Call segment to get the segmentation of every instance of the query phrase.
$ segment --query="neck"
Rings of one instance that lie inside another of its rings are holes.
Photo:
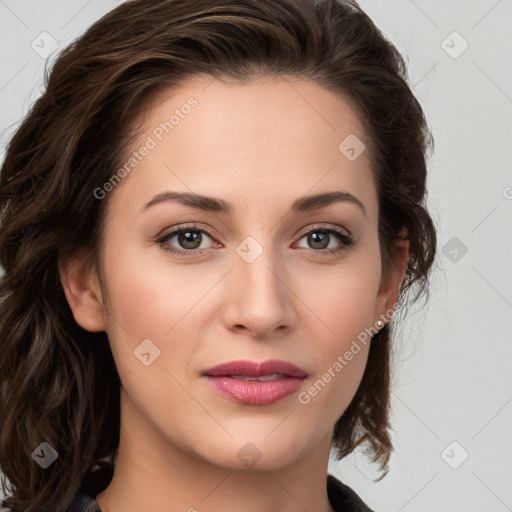
[[[277,458],[263,465],[264,457],[253,467],[229,461],[224,464],[214,463],[206,458],[182,448],[160,434],[129,406],[125,397],[121,415],[120,443],[113,479],[107,488],[95,497],[102,512],[138,511],[157,512],[181,510],[189,512],[221,512],[232,509],[234,503],[239,510],[246,512],[333,512],[327,496],[326,481],[331,442],[330,435],[320,439],[314,447],[297,459],[290,453],[290,463],[283,466]],[[131,425],[129,431],[122,426],[127,424]]]

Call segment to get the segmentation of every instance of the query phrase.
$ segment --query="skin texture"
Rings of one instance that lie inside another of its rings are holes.
[[[132,149],[139,149],[149,135],[158,143],[106,197],[109,207],[104,243],[101,248],[101,274],[85,265],[81,254],[60,262],[62,282],[76,321],[88,331],[107,331],[121,381],[121,439],[115,475],[110,486],[96,497],[103,512],[180,510],[218,512],[236,508],[249,512],[331,511],[325,488],[332,428],[353,397],[362,378],[370,345],[364,346],[308,404],[300,404],[297,393],[269,406],[242,405],[215,393],[200,375],[205,368],[235,359],[291,361],[309,374],[300,391],[307,390],[347,351],[360,332],[372,326],[395,305],[409,247],[404,241],[392,280],[382,280],[378,235],[378,199],[367,151],[351,162],[337,147],[352,132],[367,144],[359,119],[346,101],[316,84],[301,80],[268,78],[239,86],[197,77],[159,99],[145,118],[146,130]],[[169,200],[141,210],[155,195],[168,190],[190,192],[221,198],[235,206],[232,214],[205,212]],[[339,190],[350,192],[364,204],[366,214],[352,202],[338,202],[317,211],[291,213],[290,204],[301,196]],[[165,251],[165,246],[190,251],[177,236],[159,245],[155,240],[163,233],[192,222],[214,234],[195,234],[202,239],[199,255],[180,255]],[[328,244],[315,246],[306,236],[317,223],[324,229],[336,226],[349,231],[356,244],[334,254],[325,254],[327,248],[343,247],[343,241],[331,233]],[[153,134],[154,130],[192,96],[199,102],[160,142]],[[147,367],[133,353],[144,339],[151,339],[161,354]],[[246,237],[252,237],[264,251],[250,264],[235,251]],[[237,453],[250,442],[258,463],[249,468]]]

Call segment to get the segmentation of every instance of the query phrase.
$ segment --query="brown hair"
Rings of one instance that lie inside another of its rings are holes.
[[[100,246],[107,199],[99,202],[92,193],[112,176],[135,138],[135,127],[151,98],[197,74],[242,81],[259,76],[291,76],[310,80],[348,98],[356,108],[365,129],[379,196],[379,239],[384,274],[393,266],[393,246],[402,226],[407,228],[410,257],[398,300],[403,307],[428,292],[428,280],[436,252],[436,231],[426,208],[426,151],[434,145],[422,109],[407,84],[405,60],[354,1],[324,0],[130,0],[104,16],[62,52],[45,78],[45,92],[35,103],[10,142],[0,174],[0,262],[5,272],[0,281],[0,467],[11,483],[9,506],[28,512],[42,510],[65,511],[87,470],[100,462],[114,464],[119,441],[119,379],[105,332],[91,333],[77,325],[65,297],[58,273],[58,253],[85,247],[94,259]],[[390,355],[390,322],[374,336],[362,382],[349,406],[336,423],[332,441],[340,459],[362,444],[386,471],[392,446],[389,435]],[[57,451],[60,461],[43,470],[30,455],[43,440]],[[414,298],[406,292],[416,287]]]

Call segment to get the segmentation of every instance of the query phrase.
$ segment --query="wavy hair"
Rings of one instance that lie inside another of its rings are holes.
[[[65,512],[86,473],[97,464],[115,464],[120,431],[120,381],[105,332],[88,332],[77,325],[65,296],[58,272],[58,254],[85,248],[94,263],[101,243],[108,197],[100,202],[93,194],[119,167],[136,136],[138,123],[153,98],[199,74],[243,83],[259,76],[294,77],[310,80],[348,99],[363,122],[379,197],[379,237],[383,276],[394,266],[394,243],[405,226],[410,256],[399,293],[399,305],[403,308],[429,292],[429,278],[436,252],[436,230],[426,207],[427,151],[433,147],[433,139],[420,104],[408,85],[406,63],[396,48],[353,0],[129,0],[101,18],[59,54],[49,71],[45,68],[44,93],[37,99],[11,139],[0,172],[0,264],[4,272],[0,279],[0,466],[11,485],[2,484],[13,510]],[[392,445],[389,434],[391,321],[374,336],[363,378],[351,403],[334,426],[332,439],[339,460],[361,444],[386,473]],[[42,470],[31,455],[44,440],[58,452],[59,463]]]

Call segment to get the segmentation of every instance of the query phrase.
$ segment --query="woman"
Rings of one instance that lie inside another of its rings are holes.
[[[0,466],[10,483],[4,505],[14,511],[229,510],[234,506],[247,511],[325,511],[370,510],[355,492],[326,471],[331,447],[339,460],[361,445],[385,474],[392,447],[388,431],[390,352],[394,312],[426,292],[436,244],[435,228],[426,208],[426,152],[433,142],[422,110],[407,84],[402,57],[355,2],[297,0],[130,0],[102,18],[58,57],[44,91],[10,142],[0,176],[0,262],[5,272],[0,282],[1,383]]]

